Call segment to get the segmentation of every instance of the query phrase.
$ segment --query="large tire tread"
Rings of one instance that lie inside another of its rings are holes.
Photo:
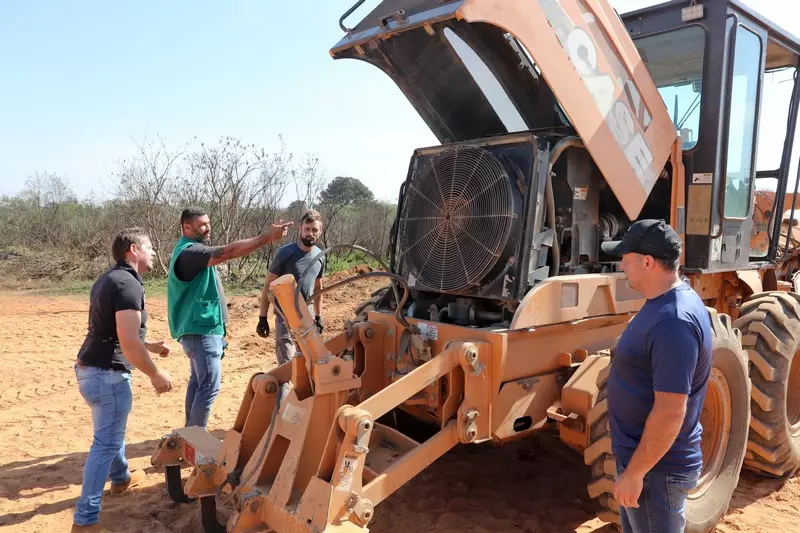
[[[750,432],[745,464],[746,468],[771,476],[780,477],[793,472],[800,466],[800,436],[792,436],[787,415],[787,383],[792,360],[800,342],[800,295],[784,292],[769,292],[756,295],[742,307],[740,317],[735,324],[743,333],[743,347],[747,350],[751,364],[752,395]]]
[[[587,421],[589,425],[589,444],[584,453],[585,463],[590,466],[591,474],[588,490],[590,497],[597,499],[599,506],[598,517],[605,522],[620,525],[619,505],[613,496],[613,490],[616,477],[616,463],[612,452],[610,430],[608,425],[607,386],[611,365],[609,364],[599,373],[597,378],[598,392],[596,403],[589,413]]]

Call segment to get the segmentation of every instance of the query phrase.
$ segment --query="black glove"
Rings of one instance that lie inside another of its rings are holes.
[[[257,326],[256,331],[258,335],[264,338],[268,337],[270,333],[270,328],[269,323],[266,316],[260,316]]]
[[[322,317],[318,315],[315,316],[315,321],[318,331],[318,333],[322,333],[324,329],[324,323],[323,325]]]

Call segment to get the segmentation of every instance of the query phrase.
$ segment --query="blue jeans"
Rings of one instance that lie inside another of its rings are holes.
[[[105,481],[110,477],[112,484],[126,483],[130,478],[124,443],[127,420],[132,407],[131,373],[89,367],[85,368],[76,366],[75,370],[80,393],[91,408],[94,435],[92,444],[84,466],[81,496],[77,502],[73,522],[78,525],[89,525],[98,522]]]
[[[642,492],[638,501],[639,508],[620,507],[620,517],[624,533],[683,533],[685,528],[685,522],[686,500],[689,493],[696,485],[700,475],[700,470],[690,473],[664,473],[651,471],[645,475]],[[617,471],[618,475],[623,472],[624,468],[617,464]]]
[[[182,346],[190,361],[191,371],[185,402],[185,427],[198,426],[202,428],[206,428],[212,406],[220,390],[221,378],[221,361],[224,349],[227,344],[222,335],[184,335],[180,340]]]

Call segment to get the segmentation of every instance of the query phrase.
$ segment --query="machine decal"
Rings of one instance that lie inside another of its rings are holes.
[[[580,6],[584,27],[576,25],[557,0],[540,0],[541,7],[561,44],[590,94],[617,142],[640,182],[646,190],[651,189],[657,177],[651,165],[654,159],[651,149],[643,135],[651,123],[652,116],[641,97],[639,91],[610,42],[607,35],[597,22],[593,13],[583,1],[574,2]]]
[[[689,235],[708,235],[710,228],[710,219],[712,192],[712,185],[690,185],[688,197],[686,232]]]
[[[281,416],[282,419],[287,422],[293,424],[298,424],[302,419],[305,415],[306,411],[304,408],[298,407],[289,403],[287,403],[284,411]]]
[[[713,183],[713,173],[694,173],[692,176],[692,181],[690,182],[694,185],[699,184],[707,184],[709,185]]]

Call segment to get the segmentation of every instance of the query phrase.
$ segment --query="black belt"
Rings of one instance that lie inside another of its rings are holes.
[[[130,369],[121,364],[117,363],[112,363],[109,368],[99,367],[100,366],[86,364],[85,362],[80,359],[76,359],[76,366],[83,369],[92,368],[97,368],[103,370],[109,370],[128,373],[131,373]]]

